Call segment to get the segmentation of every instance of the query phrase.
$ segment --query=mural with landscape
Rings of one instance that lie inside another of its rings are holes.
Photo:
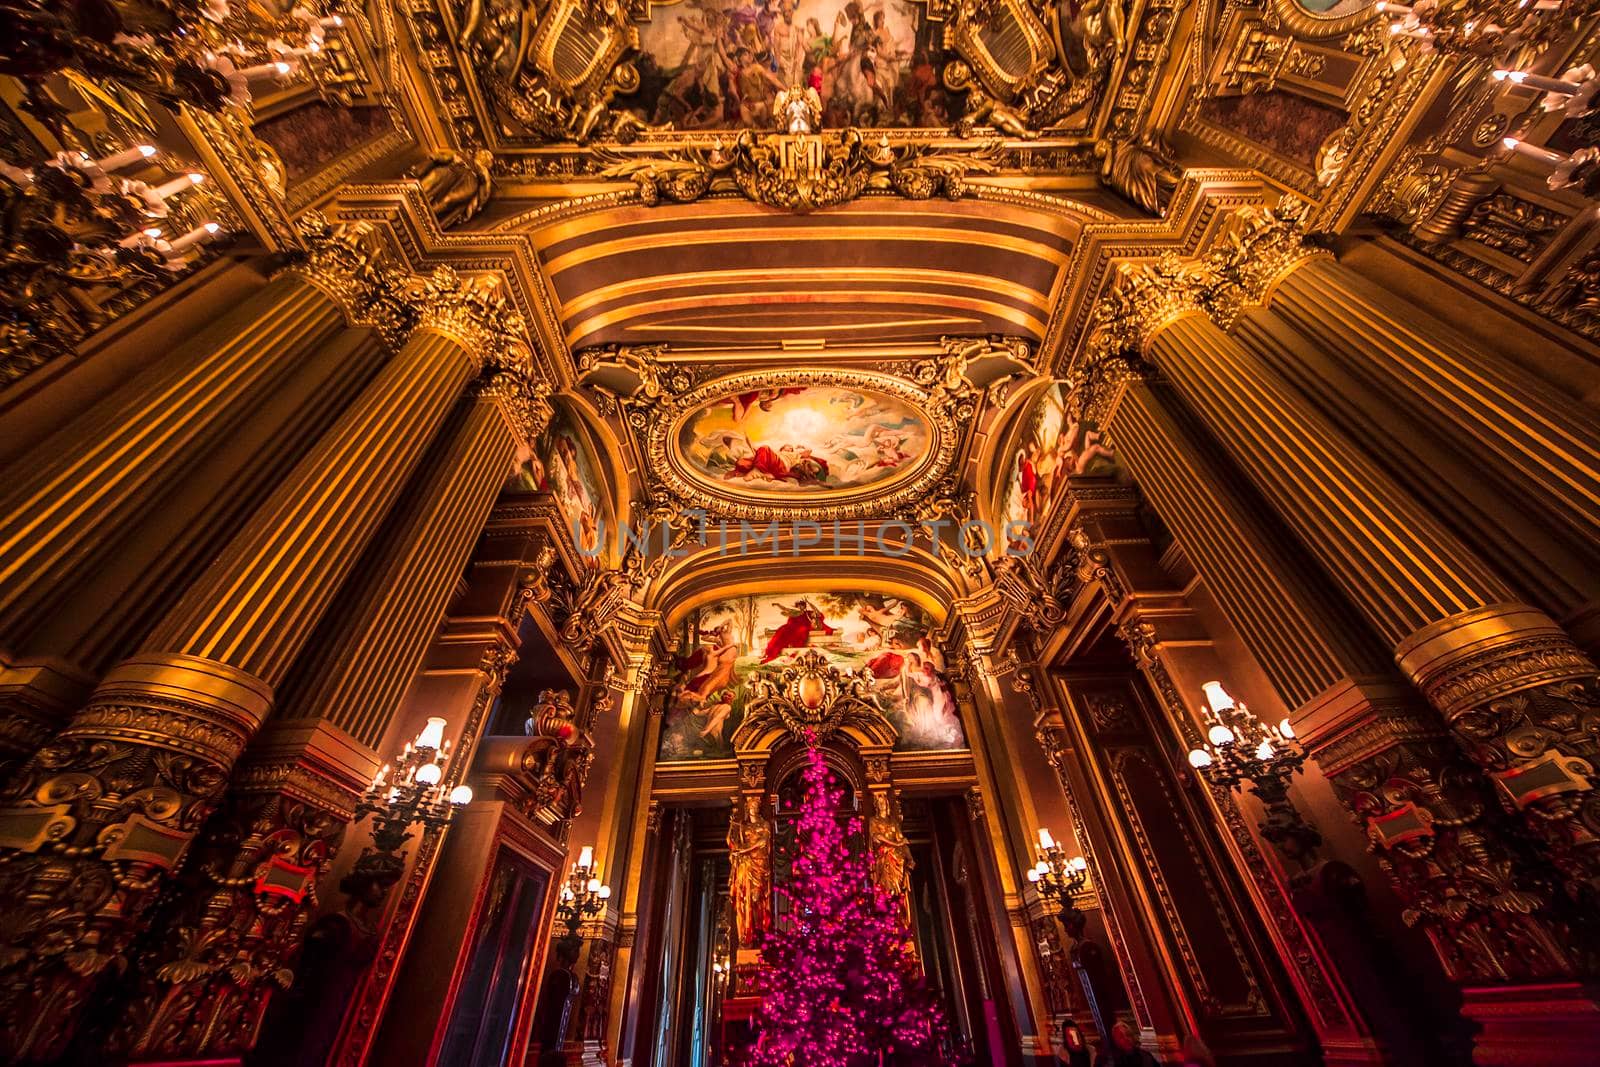
[[[919,606],[893,596],[852,592],[826,593],[742,596],[705,605],[690,612],[679,629],[658,755],[662,761],[731,758],[731,736],[743,717],[749,680],[763,671],[778,675],[801,649],[816,649],[841,671],[866,671],[882,708],[899,735],[896,750],[935,750],[964,748],[966,743],[952,690],[944,673],[944,655],[933,639],[933,622]]]

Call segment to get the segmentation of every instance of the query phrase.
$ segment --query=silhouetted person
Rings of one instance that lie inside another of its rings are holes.
[[[574,969],[581,946],[580,939],[563,937],[554,943],[555,965],[542,983],[533,1019],[533,1037],[538,1042],[541,1053],[539,1064],[543,1067],[549,1054],[561,1054],[570,1017],[572,1002],[577,991],[577,982]]]
[[[1075,1020],[1068,1018],[1062,1022],[1060,1040],[1055,1052],[1055,1062],[1058,1067],[1090,1067],[1091,1058],[1087,1041]]]
[[[1138,1046],[1137,1038],[1132,1028],[1128,1023],[1119,1021],[1112,1027],[1111,1036],[1112,1047],[1101,1052],[1095,1063],[1097,1067],[1159,1067],[1158,1061],[1149,1053]]]

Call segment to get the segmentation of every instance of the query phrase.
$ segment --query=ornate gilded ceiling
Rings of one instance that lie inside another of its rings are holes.
[[[630,139],[643,132],[757,129],[773,126],[778,94],[791,87],[817,91],[823,126],[932,129],[989,126],[1020,137],[1042,131],[1091,132],[1106,82],[1131,51],[1130,14],[1121,4],[1098,0],[1082,4],[1011,0],[978,3],[935,0],[689,0],[656,4],[648,0],[441,0],[410,5],[443,93],[467,106],[454,116],[462,142],[498,148]]]
[[[816,216],[781,215],[741,201],[722,200],[687,206],[627,207],[587,215],[533,232],[534,245],[557,300],[566,343],[574,350],[602,344],[747,345],[793,343],[902,343],[937,340],[938,336],[1003,334],[1041,339],[1081,219],[1066,211],[1051,216],[997,203],[941,200],[919,205],[884,196],[866,199]]]

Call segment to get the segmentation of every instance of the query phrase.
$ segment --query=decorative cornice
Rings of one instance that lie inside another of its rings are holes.
[[[936,146],[932,140],[897,144],[884,133],[872,138],[858,128],[848,130],[796,133],[765,133],[746,129],[731,135],[727,143],[719,137],[707,148],[683,147],[644,157],[619,156],[597,176],[606,179],[634,181],[642,204],[689,203],[713,192],[736,192],[753,202],[796,213],[805,213],[850,202],[869,189],[888,189],[915,201],[941,196],[955,201],[968,193],[967,174],[994,172],[1001,147],[999,140]]]

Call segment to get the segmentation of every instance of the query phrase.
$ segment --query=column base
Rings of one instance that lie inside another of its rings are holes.
[[[237,765],[228,797],[195,847],[196,852],[169,896],[168,931],[136,958],[134,990],[110,1036],[107,1050],[143,1062],[144,1057],[168,1057],[174,1062],[225,1062],[254,1048],[269,1002],[297,960],[318,881],[325,873],[353,815],[355,803],[377,766],[376,757],[339,728],[321,720],[274,720],[256,737]],[[234,969],[239,960],[249,961],[249,976]]]
[[[12,904],[8,934],[0,943],[0,1056],[23,1062],[50,1061],[63,1055],[104,977],[122,971],[145,917],[181,865],[195,835],[220,798],[235,760],[271,708],[271,686],[244,672],[215,661],[177,654],[146,654],[125,661],[104,678],[85,707],[11,779],[0,818],[0,895]]]
[[[1580,983],[1555,983],[1551,984],[1464,989],[1463,1015],[1482,1028],[1474,1042],[1473,1063],[1482,1067],[1593,1067],[1596,1048],[1600,1048],[1600,990]]]

